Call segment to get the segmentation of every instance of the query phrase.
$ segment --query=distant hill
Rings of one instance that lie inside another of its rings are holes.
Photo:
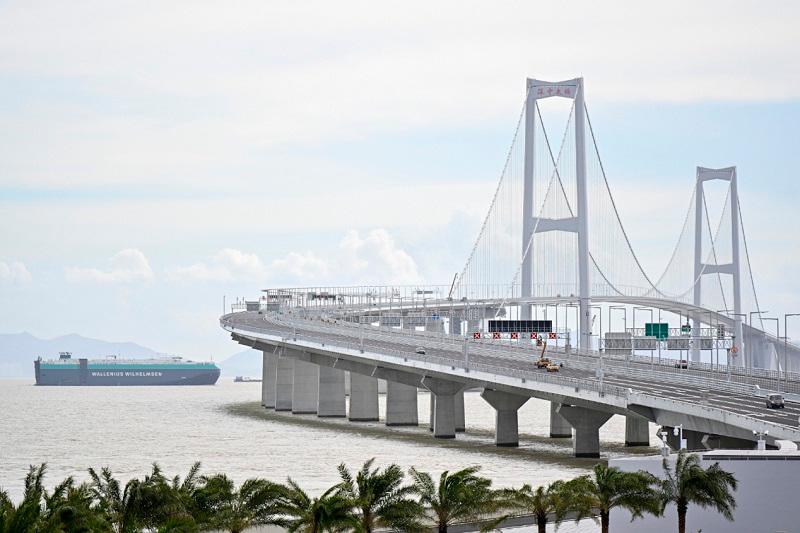
[[[261,377],[262,373],[262,352],[257,350],[247,349],[231,356],[219,364],[222,375],[231,376],[238,376]]]
[[[26,332],[14,334],[0,334],[0,378],[17,377],[33,377],[33,360],[40,356],[44,358],[56,358],[59,351],[70,351],[76,356],[91,358],[96,358],[111,355],[133,358],[145,358],[157,356],[157,352],[151,349],[132,342],[111,342],[84,337],[76,334],[71,334],[49,339],[40,339]]]

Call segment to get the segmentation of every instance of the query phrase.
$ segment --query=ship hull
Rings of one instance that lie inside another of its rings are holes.
[[[115,368],[111,369],[95,368],[85,365],[73,365],[68,368],[51,368],[46,365],[37,365],[36,372],[36,384],[42,386],[149,386],[212,385],[216,383],[221,372],[217,367],[200,369],[164,368]]]

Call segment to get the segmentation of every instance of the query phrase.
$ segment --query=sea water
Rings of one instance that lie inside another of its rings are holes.
[[[214,386],[146,387],[38,387],[28,380],[0,380],[0,485],[16,502],[22,494],[24,476],[31,464],[46,462],[49,487],[71,474],[79,481],[87,480],[86,468],[108,466],[121,481],[145,475],[156,461],[168,475],[184,475],[195,461],[201,461],[204,473],[224,472],[238,482],[254,476],[281,482],[290,476],[310,493],[320,493],[338,481],[337,464],[344,463],[354,470],[373,457],[379,465],[394,463],[436,473],[475,465],[499,487],[519,486],[525,483],[535,486],[588,473],[597,460],[572,458],[571,439],[549,439],[549,402],[531,399],[519,410],[520,448],[497,448],[493,443],[494,410],[475,392],[465,392],[466,433],[451,441],[434,440],[428,429],[429,394],[419,393],[419,428],[386,428],[381,422],[358,423],[268,411],[259,406],[261,383],[235,383],[224,377]],[[603,458],[632,453],[656,453],[656,449],[625,449],[624,444],[624,418],[615,415],[602,427],[600,436]],[[596,531],[592,521],[583,521],[580,526],[566,525],[558,531]],[[385,412],[385,395],[380,395],[381,413]],[[651,443],[657,443],[652,425]]]

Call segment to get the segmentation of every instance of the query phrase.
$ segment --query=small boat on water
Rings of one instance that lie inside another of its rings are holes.
[[[236,382],[244,383],[253,382],[262,382],[262,378],[254,378],[246,376],[236,376],[233,381]]]

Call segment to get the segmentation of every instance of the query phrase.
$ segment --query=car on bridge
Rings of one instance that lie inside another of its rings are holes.
[[[426,355],[426,351],[424,347],[417,347],[415,351],[416,354]]]
[[[678,361],[674,364],[675,369],[676,368],[685,369],[688,369],[688,360],[682,359]]]
[[[769,394],[766,399],[766,407],[772,409],[781,409],[785,408],[785,403],[784,398],[782,394]]]

